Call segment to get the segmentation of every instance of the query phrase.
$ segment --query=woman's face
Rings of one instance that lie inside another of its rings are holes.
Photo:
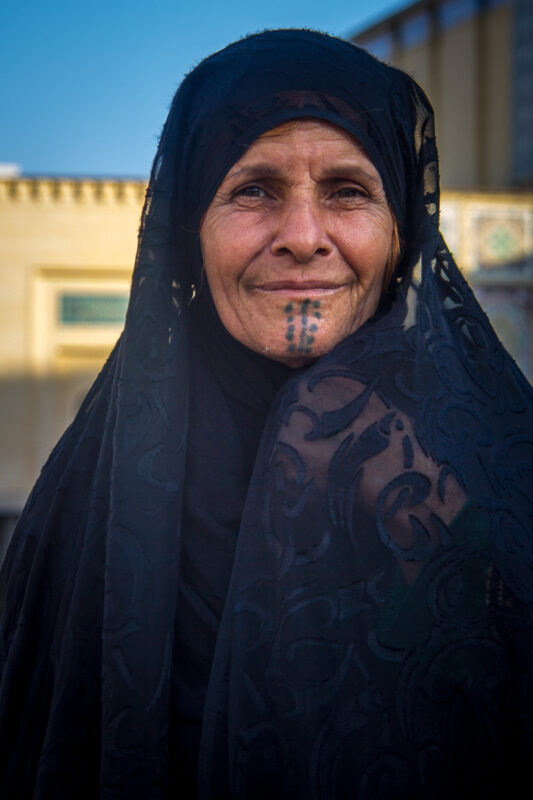
[[[346,131],[327,122],[307,119],[286,123],[258,138],[228,172],[201,221],[200,234],[204,266],[210,290],[221,321],[232,336],[251,349],[292,366],[302,366],[329,351],[359,327],[374,313],[379,302],[385,269],[392,242],[393,220],[378,172],[360,144]]]

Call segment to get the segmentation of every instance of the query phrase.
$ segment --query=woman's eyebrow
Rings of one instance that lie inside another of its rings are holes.
[[[379,176],[368,171],[363,167],[350,163],[336,163],[326,167],[323,171],[324,178],[335,178],[359,180],[364,180],[378,186],[381,184]]]
[[[232,178],[251,177],[257,177],[262,175],[272,177],[280,177],[283,175],[283,171],[279,168],[267,162],[258,162],[260,163],[244,166],[228,173],[227,178],[234,179]]]
[[[324,168],[322,172],[322,176],[327,179],[336,178],[343,179],[364,180],[376,186],[381,184],[380,177],[369,172],[362,167],[351,163],[335,163]],[[249,177],[258,178],[262,176],[281,178],[284,176],[284,170],[268,162],[257,162],[259,163],[243,166],[228,174],[227,178],[232,179],[236,179]]]

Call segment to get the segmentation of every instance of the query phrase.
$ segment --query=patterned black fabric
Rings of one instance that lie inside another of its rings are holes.
[[[531,389],[498,341],[438,232],[438,168],[431,108],[414,81],[346,42],[309,31],[273,31],[246,38],[202,62],[180,86],[164,128],[148,187],[125,331],[77,416],[51,455],[21,517],[2,575],[3,592],[0,772],[1,798],[140,800],[171,797],[321,800],[511,796],[532,755],[532,648],[533,602]],[[372,318],[325,357],[295,372],[243,348],[221,329],[202,278],[198,238],[199,222],[224,174],[258,135],[287,119],[312,116],[333,122],[356,136],[379,171],[405,246],[392,289]]]

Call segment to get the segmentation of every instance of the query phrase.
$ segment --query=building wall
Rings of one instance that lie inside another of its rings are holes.
[[[513,180],[518,185],[531,185],[533,181],[533,70],[533,3],[529,0],[514,0],[513,61],[514,80],[513,115]]]
[[[506,192],[470,192],[458,191],[444,191],[441,207],[441,230],[456,261],[460,265],[501,340],[529,379],[533,381],[533,193],[514,194]]]
[[[136,247],[136,236],[145,188],[143,182],[20,178],[0,180],[0,276],[2,288],[0,306],[0,515],[19,510],[53,444],[70,420],[121,330]]]
[[[512,128],[514,95],[513,86],[513,36],[514,20],[511,6],[499,6],[486,13],[482,19],[482,34],[481,41],[485,56],[482,62],[483,70],[481,78],[480,111],[482,134],[480,138],[484,144],[480,156],[481,186],[509,186],[513,184],[512,166],[513,156],[513,132]]]
[[[427,93],[435,111],[442,186],[453,188],[503,188],[513,184],[513,100],[515,76],[513,72],[514,6],[512,0],[494,0],[483,5],[470,0],[425,0],[354,36],[354,41],[412,75]]]
[[[145,187],[141,182],[81,181],[21,178],[0,180],[0,471],[0,556],[4,542],[49,452],[73,416],[121,331],[136,248],[137,233]],[[441,217],[443,233],[457,260],[481,296],[503,340],[528,375],[533,376],[532,288],[533,284],[533,193],[518,195],[501,192],[444,191]]]

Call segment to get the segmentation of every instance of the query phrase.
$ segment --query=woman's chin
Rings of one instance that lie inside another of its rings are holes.
[[[277,341],[270,338],[261,341],[249,339],[240,341],[256,352],[294,368],[298,368],[311,363],[332,350],[340,341],[339,337],[321,337],[301,336],[297,338],[288,339],[284,335]],[[312,337],[314,341],[309,341]]]
[[[268,351],[263,353],[263,354],[272,359],[284,364],[289,367],[296,369],[308,365],[321,356],[317,355],[311,355],[291,354],[285,353],[273,354]]]

